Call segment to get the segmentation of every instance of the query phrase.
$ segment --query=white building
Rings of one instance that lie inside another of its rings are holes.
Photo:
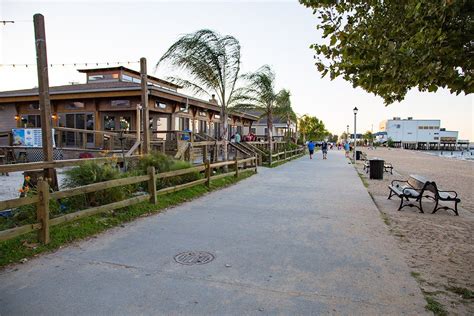
[[[278,140],[282,140],[288,133],[292,136],[296,135],[296,123],[290,120],[289,125],[286,119],[274,115],[273,121],[273,125],[272,134],[274,139]],[[266,139],[267,131],[268,131],[267,124],[267,116],[260,117],[261,113],[258,111],[253,110],[251,111],[245,111],[249,114],[254,115],[261,118],[256,122],[252,123],[250,130],[251,133],[257,136],[257,139]]]
[[[441,128],[441,121],[439,120],[414,119],[410,117],[406,119],[402,119],[398,117],[393,117],[395,118],[383,121],[379,125],[380,131],[377,140],[382,143],[391,139],[394,144],[394,146],[409,149],[435,149],[456,148],[458,141],[458,131],[447,131],[443,128]]]

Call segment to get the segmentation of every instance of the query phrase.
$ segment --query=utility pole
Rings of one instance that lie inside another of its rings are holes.
[[[150,150],[150,145],[149,122],[149,114],[148,99],[147,76],[147,69],[146,58],[142,57],[140,60],[141,85],[141,101],[143,112],[142,118],[143,120],[143,143],[142,150],[143,154],[148,154]]]
[[[51,107],[49,91],[49,85],[48,68],[46,42],[45,31],[44,16],[40,14],[35,14],[33,18],[34,24],[35,40],[37,64],[38,87],[39,101],[39,105],[41,113],[43,160],[46,162],[53,162],[53,138],[51,126]],[[51,179],[53,186],[55,186],[54,169],[45,168],[44,171],[45,178]]]

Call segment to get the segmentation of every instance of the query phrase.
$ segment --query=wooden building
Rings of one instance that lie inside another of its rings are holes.
[[[84,69],[77,70],[86,75],[87,79],[86,83],[50,87],[50,94],[52,109],[52,127],[60,127],[94,131],[115,131],[124,130],[131,132],[137,129],[141,100],[140,73],[124,67],[112,67],[108,68]],[[148,75],[148,82],[150,118],[149,123],[155,139],[166,139],[167,131],[182,131],[188,129],[195,133],[201,133],[216,139],[220,139],[220,107],[214,97],[209,102],[177,92],[181,87],[173,83]],[[41,127],[40,112],[38,102],[38,89],[30,89],[0,92],[0,131],[7,131],[17,127]],[[85,147],[93,149],[101,149],[104,145],[104,138],[92,133],[71,132],[67,131],[56,136],[56,142],[65,147]],[[230,136],[232,132],[238,131],[242,134],[249,132],[253,122],[259,120],[256,116],[244,113],[233,113],[229,115]]]

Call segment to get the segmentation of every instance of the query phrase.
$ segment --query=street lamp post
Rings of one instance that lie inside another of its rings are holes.
[[[348,142],[349,136],[349,125],[347,125],[346,140],[346,142]]]
[[[353,110],[354,116],[354,150],[353,155],[354,165],[356,162],[356,143],[357,139],[356,128],[356,116],[358,112],[358,108],[356,106]]]

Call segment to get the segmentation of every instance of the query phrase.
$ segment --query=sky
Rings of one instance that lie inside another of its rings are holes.
[[[313,53],[309,46],[313,43],[322,41],[320,32],[316,30],[317,20],[310,10],[294,1],[100,1],[40,1],[0,0],[0,20],[15,20],[14,24],[0,25],[0,91],[37,87],[33,23],[31,18],[36,12],[45,16],[48,62],[53,64],[95,62],[137,61],[142,57],[147,57],[149,73],[162,55],[180,36],[205,28],[236,37],[241,44],[242,72],[254,71],[264,64],[270,65],[276,73],[276,89],[286,88],[291,91],[293,108],[299,115],[308,114],[322,119],[329,131],[340,135],[348,126],[353,132],[354,124],[353,108],[358,107],[357,132],[378,131],[380,121],[395,117],[421,119],[441,119],[441,127],[459,131],[459,138],[474,141],[474,130],[473,95],[453,95],[443,88],[435,93],[422,93],[416,90],[410,91],[404,101],[385,106],[382,99],[359,88],[354,89],[350,83],[340,79],[321,78],[314,65]],[[49,71],[51,86],[67,84],[71,82],[85,82],[85,75],[77,73],[76,67],[72,66],[53,66]],[[153,74],[163,78],[173,73],[165,66]],[[125,66],[139,71],[139,63],[124,64]],[[12,67],[7,64],[34,64],[28,67]]]

